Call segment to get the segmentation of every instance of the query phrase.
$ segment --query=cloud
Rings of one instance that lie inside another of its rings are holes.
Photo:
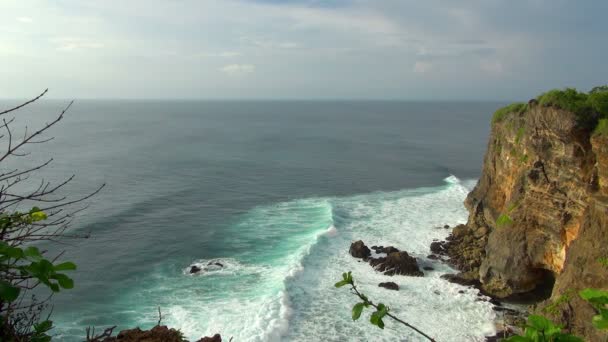
[[[292,41],[278,41],[270,39],[264,38],[258,38],[243,36],[238,39],[242,42],[246,44],[261,48],[270,49],[295,49],[300,47],[300,44]]]
[[[226,65],[221,68],[220,70],[225,73],[231,75],[239,75],[253,73],[255,70],[255,66],[251,64],[229,64],[231,65]]]
[[[416,61],[414,65],[413,70],[416,73],[426,73],[432,70],[433,66],[434,65],[430,62],[426,61]]]
[[[234,51],[224,51],[222,52],[202,52],[195,55],[198,57],[213,57],[226,58],[230,58],[237,57],[241,55],[241,53]]]
[[[58,38],[54,38],[50,41],[56,45],[56,50],[63,51],[70,51],[86,49],[96,49],[103,48],[104,44],[96,42],[81,38],[65,37]]]
[[[28,17],[22,16],[24,17],[20,17],[16,18],[16,20],[22,23],[32,23],[33,21],[34,20],[30,17]]]

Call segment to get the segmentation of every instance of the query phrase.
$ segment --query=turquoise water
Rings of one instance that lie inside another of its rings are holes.
[[[487,302],[476,301],[477,292],[439,279],[440,275],[454,270],[426,258],[432,240],[446,237],[449,231],[440,227],[465,222],[467,214],[462,202],[478,176],[486,140],[490,113],[499,104],[481,103],[319,102],[177,102],[81,101],[56,131],[57,140],[32,152],[34,161],[52,154],[57,161],[44,175],[53,180],[73,171],[79,178],[66,192],[70,195],[83,194],[105,181],[109,186],[73,224],[73,232],[91,231],[92,238],[58,246],[80,267],[75,276],[77,288],[54,297],[55,334],[59,340],[81,341],[86,326],[150,327],[156,324],[160,306],[164,323],[180,329],[190,340],[218,332],[237,341],[372,341],[419,340],[408,329],[389,323],[383,331],[368,324],[351,322],[350,309],[356,300],[347,290],[332,287],[342,272],[351,270],[365,294],[392,307],[394,313],[444,341],[480,340],[494,332],[494,314]],[[349,244],[361,238],[369,245],[394,245],[418,257],[420,264],[435,267],[422,278],[383,276],[348,255]],[[22,122],[43,121],[61,106],[61,102],[45,102],[20,115]],[[201,275],[189,275],[190,265],[206,266],[210,262],[221,262],[224,268],[210,268]],[[376,287],[382,281],[396,281],[402,289],[396,293]]]

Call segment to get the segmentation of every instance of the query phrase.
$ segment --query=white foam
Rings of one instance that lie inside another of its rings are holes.
[[[334,237],[338,235],[338,231],[335,226],[331,225],[324,233],[326,236],[330,237]]]

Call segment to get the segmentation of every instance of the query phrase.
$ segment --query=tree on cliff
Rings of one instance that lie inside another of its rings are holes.
[[[52,338],[47,333],[52,327],[52,323],[49,319],[48,307],[53,294],[74,287],[74,281],[64,272],[75,270],[77,266],[71,262],[60,262],[63,252],[51,256],[47,250],[41,250],[36,246],[39,242],[46,241],[56,242],[65,238],[83,238],[88,236],[70,234],[66,232],[75,214],[84,209],[83,202],[99,192],[105,186],[102,185],[84,197],[70,198],[62,194],[69,183],[74,179],[73,175],[55,184],[42,179],[36,180],[40,171],[53,162],[52,158],[30,167],[11,167],[12,160],[29,156],[28,148],[49,142],[54,137],[46,137],[47,131],[61,121],[73,102],[71,102],[51,121],[32,131],[26,127],[18,133],[13,127],[15,119],[12,115],[20,109],[38,100],[47,93],[47,89],[38,96],[17,106],[0,112],[0,150],[0,341],[48,341]],[[31,291],[40,287],[47,290],[35,292],[43,295],[40,299]]]

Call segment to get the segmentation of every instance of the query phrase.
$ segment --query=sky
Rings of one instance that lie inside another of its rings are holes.
[[[43,0],[0,0],[0,98],[27,98],[49,87],[49,98],[215,99],[379,99],[412,100],[526,100],[552,88],[575,87],[581,90],[608,83],[608,0],[367,0]]]

